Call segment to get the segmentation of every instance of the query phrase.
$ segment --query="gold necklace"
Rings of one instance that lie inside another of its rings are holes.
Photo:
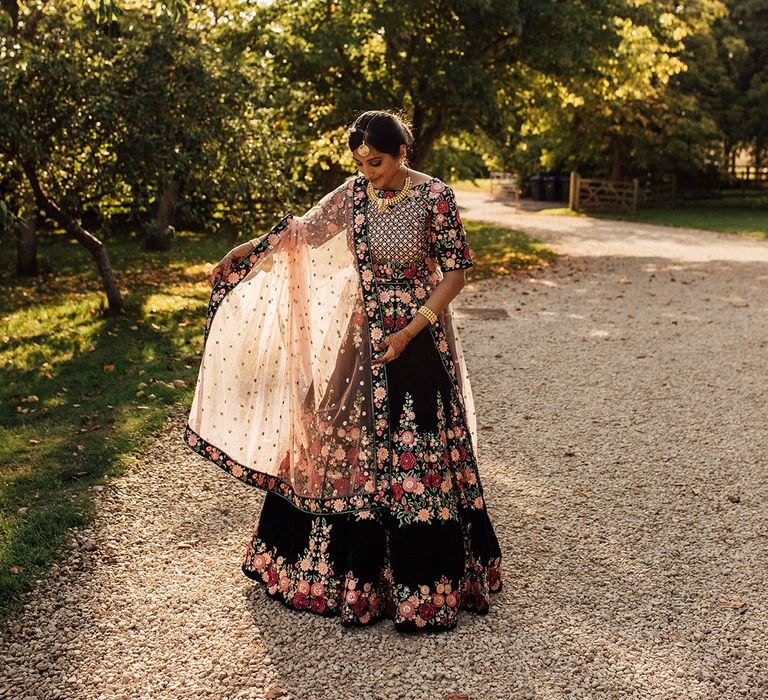
[[[410,175],[407,175],[402,189],[397,195],[388,198],[384,197],[380,197],[376,194],[375,189],[370,181],[369,182],[367,188],[367,193],[369,197],[377,203],[379,213],[383,213],[387,208],[397,204],[405,199],[411,187],[412,181]]]

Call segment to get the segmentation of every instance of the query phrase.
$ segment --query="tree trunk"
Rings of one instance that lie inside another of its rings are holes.
[[[175,218],[175,212],[178,198],[179,188],[179,181],[174,177],[170,179],[159,198],[156,217],[160,226],[165,228],[174,224]]]
[[[154,219],[149,222],[144,231],[144,249],[152,251],[166,251],[170,249],[173,236],[172,227],[174,223],[180,183],[175,176],[169,176],[158,198]]]
[[[16,243],[16,276],[35,276],[38,274],[37,257],[37,226],[36,209],[33,202],[29,202],[26,208],[26,214],[24,223],[17,226],[15,235]]]
[[[124,313],[124,303],[109,258],[106,248],[103,243],[89,232],[85,230],[77,220],[49,199],[42,189],[37,174],[35,166],[31,161],[24,161],[23,168],[32,189],[37,207],[45,211],[47,215],[63,227],[68,235],[76,240],[87,249],[96,262],[108,302],[108,309],[115,314]]]
[[[18,36],[19,18],[19,11],[18,0],[0,0],[0,6],[4,11],[8,13],[11,19],[11,32],[12,36]]]
[[[445,121],[447,116],[445,112],[440,112],[434,121],[429,123],[427,115],[425,111],[422,107],[418,106],[414,108],[413,123],[413,129],[415,142],[413,156],[411,164],[414,169],[419,170],[423,167],[433,147],[435,142],[443,132]],[[419,105],[418,101],[414,100]]]
[[[613,159],[612,164],[611,179],[616,180],[622,179],[626,176],[627,170],[627,153],[625,144],[620,140],[616,139],[613,143]]]

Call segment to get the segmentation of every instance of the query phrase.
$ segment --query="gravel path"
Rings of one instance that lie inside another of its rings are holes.
[[[92,528],[73,535],[73,546],[0,641],[0,698],[266,698],[270,689],[285,688],[290,700],[439,700],[451,692],[464,692],[474,700],[505,698],[768,698],[768,497],[764,408],[767,396],[768,244],[704,233],[627,225],[630,244],[619,236],[623,224],[536,216],[559,252],[568,252],[556,268],[468,285],[455,303],[478,410],[481,470],[489,509],[504,551],[504,587],[485,618],[462,612],[458,629],[445,635],[399,636],[386,619],[370,629],[342,630],[337,621],[290,611],[266,596],[240,573],[239,560],[264,496],[195,457],[180,441],[184,412],[174,416],[127,476],[113,480],[99,493],[100,513]],[[475,204],[459,192],[466,219]],[[507,213],[505,222],[523,227],[523,220]]]

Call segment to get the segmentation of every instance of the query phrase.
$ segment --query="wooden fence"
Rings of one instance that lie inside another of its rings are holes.
[[[663,208],[664,207],[673,208],[677,205],[678,199],[678,183],[676,174],[661,174],[652,176],[642,182],[639,189],[638,202],[638,206],[643,207]]]
[[[635,212],[638,204],[639,182],[637,178],[630,180],[615,180],[588,178],[583,178],[574,170],[570,178],[570,184],[569,207],[575,211],[602,211],[607,212],[618,211]]]

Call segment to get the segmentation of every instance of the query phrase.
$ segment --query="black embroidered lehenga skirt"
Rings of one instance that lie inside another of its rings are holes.
[[[445,367],[427,327],[412,340],[400,356],[386,365],[391,417],[392,450],[394,454],[389,502],[379,509],[337,514],[314,514],[300,510],[277,493],[267,492],[260,517],[243,557],[242,570],[249,577],[261,583],[267,595],[296,610],[303,610],[326,616],[339,616],[342,626],[369,625],[383,619],[391,619],[399,632],[439,631],[455,628],[461,608],[481,615],[490,611],[490,592],[501,591],[501,551],[486,508],[470,436],[455,385]],[[413,305],[399,303],[396,290],[388,307],[394,321],[413,315]]]

